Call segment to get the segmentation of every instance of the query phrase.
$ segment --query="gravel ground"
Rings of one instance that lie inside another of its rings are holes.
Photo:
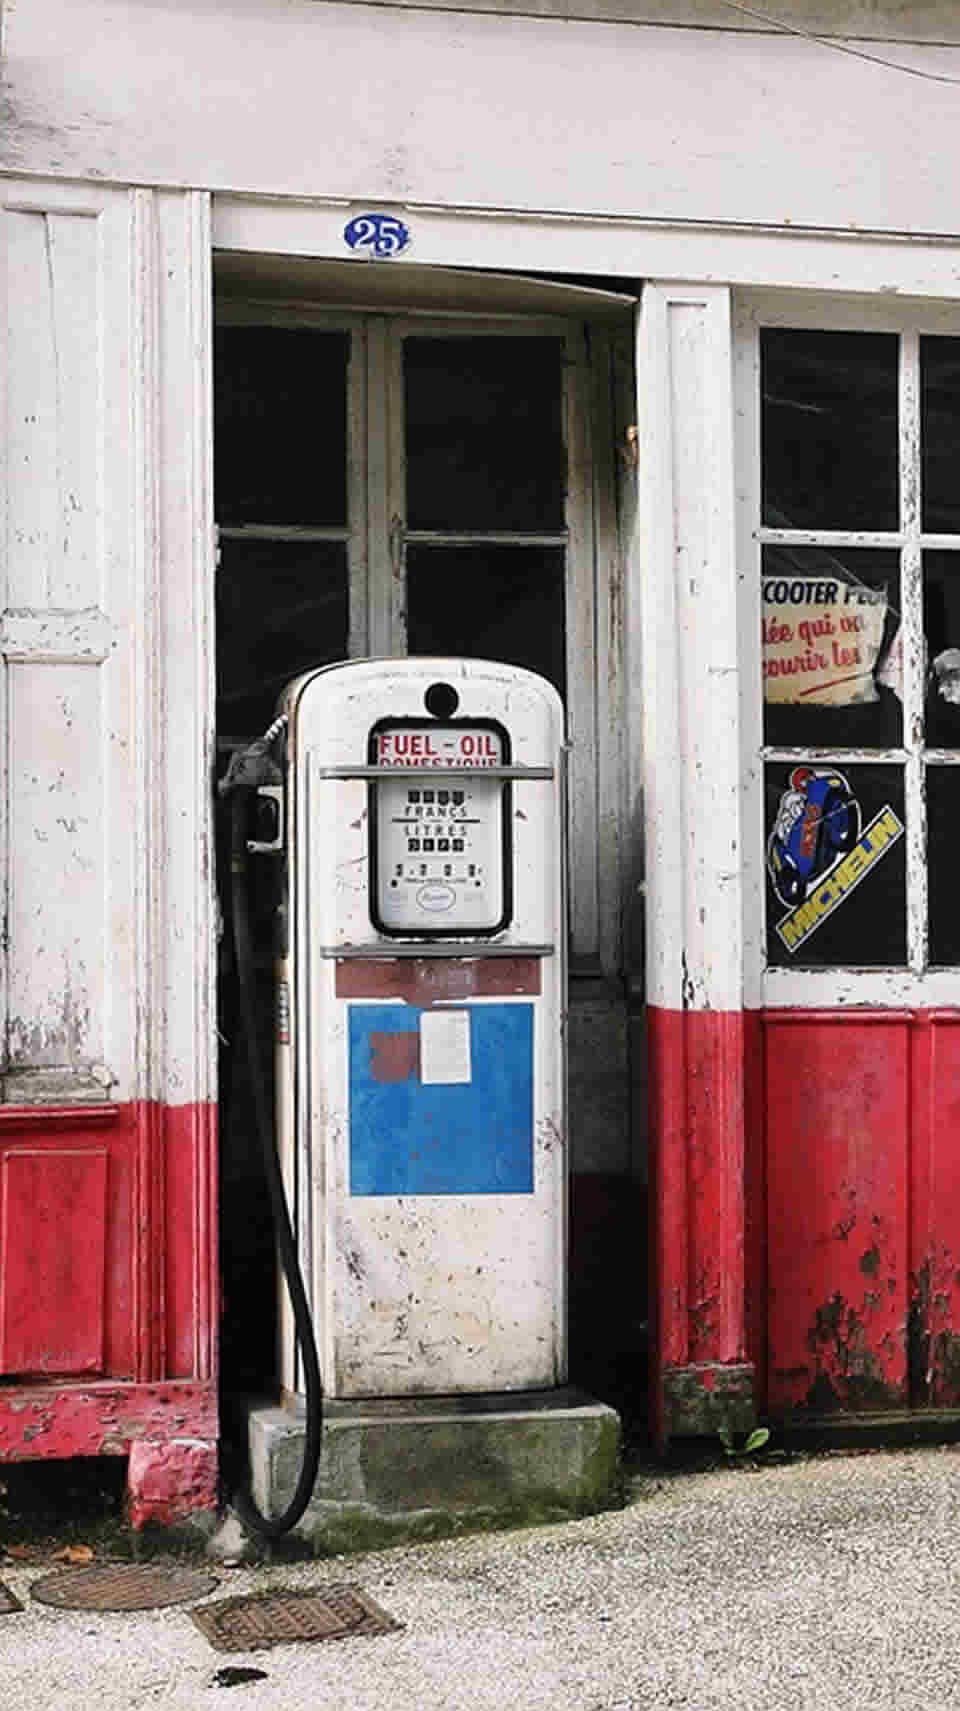
[[[956,1711],[960,1696],[960,1448],[841,1456],[637,1479],[627,1509],[575,1523],[382,1552],[336,1561],[221,1570],[216,1598],[279,1585],[302,1588],[346,1581],[359,1584],[405,1625],[401,1633],[237,1654],[215,1653],[183,1609],[132,1615],[57,1612],[29,1600],[30,1582],[51,1568],[3,1563],[0,1576],[28,1605],[24,1613],[0,1617],[0,1707],[102,1711],[158,1706],[192,1711],[209,1703],[269,1710],[305,1706],[331,1711],[621,1711],[650,1707],[783,1711]],[[257,1667],[265,1676],[227,1688],[216,1680],[224,1666]]]

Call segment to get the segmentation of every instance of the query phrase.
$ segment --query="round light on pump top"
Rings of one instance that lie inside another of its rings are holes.
[[[440,719],[448,719],[453,717],[459,707],[459,695],[452,685],[442,682],[437,682],[428,687],[424,695],[424,703],[427,710],[433,717]]]

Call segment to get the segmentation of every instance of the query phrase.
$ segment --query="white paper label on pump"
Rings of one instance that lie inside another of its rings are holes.
[[[470,1039],[470,1016],[468,1011],[438,1011],[425,1012],[420,1019],[420,1067],[422,1084],[468,1084],[472,1078]]]

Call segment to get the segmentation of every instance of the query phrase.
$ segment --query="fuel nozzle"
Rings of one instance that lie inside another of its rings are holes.
[[[262,735],[232,755],[227,771],[217,785],[218,796],[227,797],[239,790],[255,791],[267,786],[281,786],[283,781],[283,770],[274,752],[278,743],[285,734],[288,721],[286,714],[280,714]]]

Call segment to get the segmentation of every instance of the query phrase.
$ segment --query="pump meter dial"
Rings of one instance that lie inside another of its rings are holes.
[[[497,931],[507,923],[509,906],[507,782],[497,777],[483,777],[484,770],[501,767],[508,760],[506,734],[490,724],[404,722],[380,725],[371,737],[371,760],[379,768],[396,769],[397,778],[379,779],[372,789],[371,827],[373,884],[371,898],[375,926],[387,932],[437,935]],[[442,779],[430,777],[437,770],[444,774]]]

